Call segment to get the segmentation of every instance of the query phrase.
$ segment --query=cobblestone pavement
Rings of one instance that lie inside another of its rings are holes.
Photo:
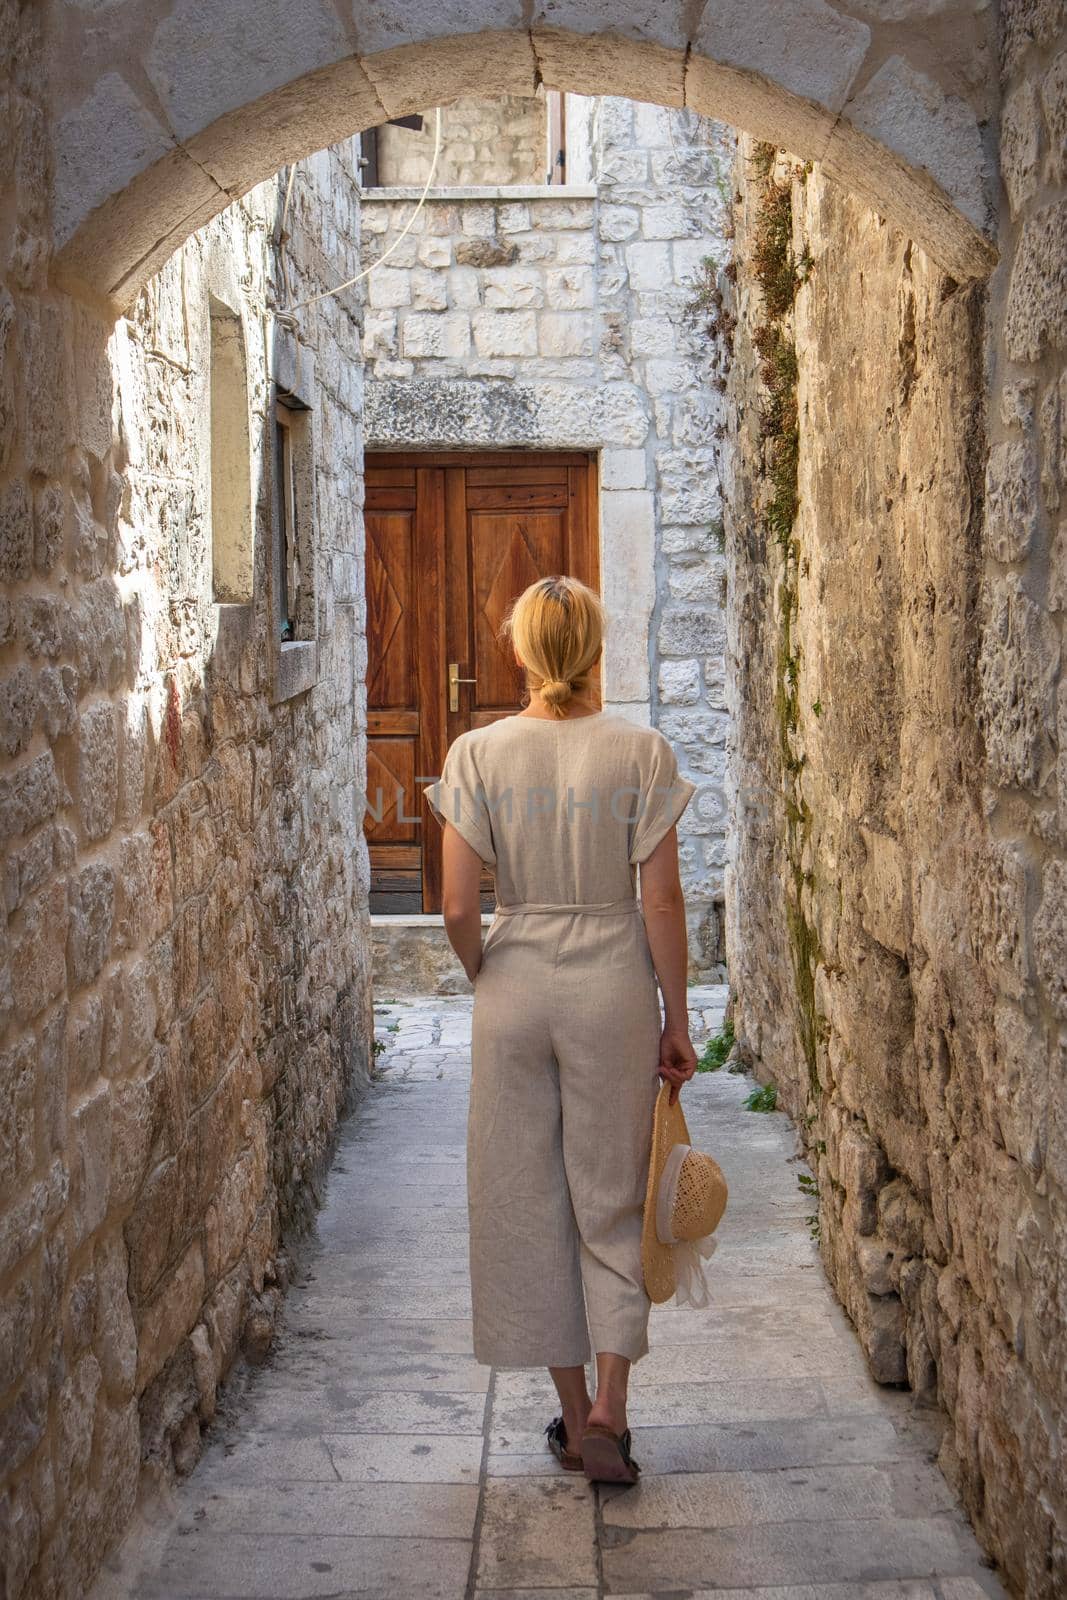
[[[637,1488],[596,1490],[556,1467],[541,1437],[555,1400],[546,1374],[491,1371],[471,1359],[465,1225],[464,1142],[471,1000],[431,998],[379,1005],[380,1077],[343,1132],[313,1247],[291,1295],[273,1358],[234,1390],[199,1467],[125,1544],[97,1585],[94,1599],[372,1596],[398,1600],[598,1600],[598,1596],[759,1597],[765,1600],[967,1600],[1003,1595],[934,1463],[934,1418],[870,1381],[855,1337],[827,1287],[807,1226],[791,1127],[785,1116],[744,1110],[750,1080],[724,1072],[698,1076],[684,1100],[693,1138],[718,1154],[732,1191],[714,1259],[712,1308],[655,1310],[649,1357],[634,1370],[631,1415],[643,1476]],[[720,1026],[725,990],[690,991],[697,1039]]]

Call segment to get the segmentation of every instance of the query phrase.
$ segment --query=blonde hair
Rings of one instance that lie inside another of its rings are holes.
[[[564,707],[575,694],[586,691],[592,683],[592,670],[602,651],[605,612],[598,594],[578,580],[564,575],[542,578],[527,588],[513,603],[501,628],[501,636],[511,641],[526,670],[528,688],[540,693],[552,716],[565,717]]]

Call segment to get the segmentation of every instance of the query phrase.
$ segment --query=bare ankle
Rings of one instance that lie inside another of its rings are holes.
[[[589,1424],[607,1427],[618,1434],[626,1430],[626,1400],[624,1396],[609,1395],[598,1395],[591,1408],[588,1417]]]
[[[576,1448],[579,1441],[588,1424],[590,1413],[591,1402],[587,1401],[584,1406],[580,1405],[573,1408],[565,1406],[562,1411],[564,1428],[569,1445]]]

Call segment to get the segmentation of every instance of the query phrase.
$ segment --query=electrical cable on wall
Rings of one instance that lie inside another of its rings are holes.
[[[442,112],[439,106],[436,111],[435,140],[430,170],[421,194],[410,218],[391,245],[373,262],[359,273],[333,288],[322,291],[294,304],[290,304],[291,287],[284,247],[287,236],[286,229],[296,170],[296,163],[290,168],[278,238],[286,304],[275,313],[279,317],[291,317],[293,313],[338,294],[367,278],[396,250],[410,231],[423,207],[434,180],[440,152],[442,131]]]

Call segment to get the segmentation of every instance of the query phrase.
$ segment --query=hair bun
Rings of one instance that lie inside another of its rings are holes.
[[[572,685],[569,681],[561,679],[545,679],[540,688],[540,693],[545,702],[551,705],[561,704],[571,697],[572,691]]]

